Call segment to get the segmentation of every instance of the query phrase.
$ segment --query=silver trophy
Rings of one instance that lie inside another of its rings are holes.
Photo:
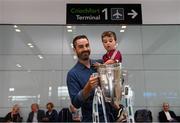
[[[114,63],[116,64],[112,64],[106,65],[103,64],[97,67],[99,68],[97,69],[99,74],[100,80],[100,84],[103,94],[105,98],[105,101],[108,102],[114,103],[115,101],[118,105],[120,101],[122,96],[122,72],[121,63]]]

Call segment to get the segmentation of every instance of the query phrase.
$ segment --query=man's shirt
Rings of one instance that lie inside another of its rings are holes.
[[[82,90],[88,81],[90,77],[93,73],[97,72],[95,68],[93,66],[94,63],[100,61],[91,60],[90,63],[91,64],[90,68],[88,68],[84,65],[79,62],[77,62],[75,66],[68,72],[67,79],[67,83],[68,89],[72,104],[77,108],[80,108],[81,106],[82,114],[82,121],[85,122],[92,122],[92,106],[94,94],[94,91],[91,92],[89,96],[86,100],[84,99],[82,94]],[[104,117],[102,108],[102,104],[101,106],[100,104],[98,108],[99,110],[100,121],[102,122],[104,121]],[[107,105],[106,108],[109,108],[109,105]],[[108,115],[110,114],[108,113],[107,113]]]

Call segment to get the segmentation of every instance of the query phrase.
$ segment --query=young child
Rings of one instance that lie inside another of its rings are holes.
[[[111,31],[106,31],[102,33],[101,37],[103,45],[107,52],[107,53],[103,55],[103,60],[104,64],[110,64],[122,62],[122,56],[120,52],[120,50],[119,52],[116,48],[117,44],[117,40],[115,32]]]
[[[106,64],[110,64],[122,62],[122,56],[119,50],[116,49],[117,44],[117,40],[115,32],[111,31],[106,31],[102,33],[101,37],[103,45],[107,52],[106,51],[106,55],[105,53],[102,58],[102,62],[100,63],[96,62],[94,65],[95,68],[97,68],[101,63]]]
[[[106,31],[102,33],[101,37],[103,45],[107,52],[103,55],[102,60],[103,60],[103,64],[107,64],[120,63],[122,62],[122,56],[119,50],[116,49],[117,44],[117,40],[115,32],[111,31]],[[115,108],[116,110],[116,114],[115,114],[117,119],[116,119],[117,121],[121,119],[122,120],[123,110],[123,108],[119,101],[118,100],[116,101],[112,104]],[[120,89],[119,91],[118,84],[115,88],[116,93],[122,93]],[[97,67],[101,64],[99,63],[97,63],[96,62],[95,67]],[[121,96],[121,95],[122,94],[118,95]],[[127,119],[125,118],[123,118],[123,119]]]
[[[106,31],[102,33],[101,37],[103,45],[107,52],[103,56],[103,63],[106,64],[121,63],[122,63],[122,56],[119,50],[116,49],[117,44],[117,40],[115,32],[111,31]],[[117,110],[116,111],[116,117],[115,115],[117,121],[122,121],[127,118],[126,117],[123,112],[123,105],[121,105],[119,101],[115,101],[113,105]],[[115,88],[115,91],[117,91],[117,93],[122,93],[120,89],[119,91],[119,88]]]

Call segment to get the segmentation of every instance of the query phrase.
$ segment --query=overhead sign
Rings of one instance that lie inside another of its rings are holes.
[[[142,24],[142,19],[141,4],[67,4],[66,21],[67,24]]]

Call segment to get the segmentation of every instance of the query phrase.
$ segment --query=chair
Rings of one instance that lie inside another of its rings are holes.
[[[59,121],[62,122],[72,122],[72,114],[69,110],[69,108],[63,108],[59,113]]]
[[[5,118],[4,117],[0,117],[0,122],[5,122]]]
[[[134,116],[135,122],[152,122],[153,120],[151,111],[146,109],[141,109],[136,111]]]

